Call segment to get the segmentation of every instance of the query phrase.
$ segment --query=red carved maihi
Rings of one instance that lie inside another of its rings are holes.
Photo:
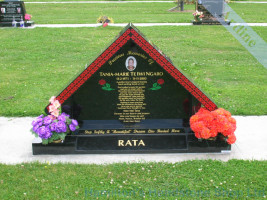
[[[62,104],[82,85],[104,64],[128,41],[131,39],[133,41],[145,51],[152,58],[173,77],[200,102],[210,111],[216,110],[217,106],[201,91],[187,78],[175,67],[160,53],[148,42],[135,30],[131,27],[130,27],[118,38],[92,63],[88,67],[68,86],[55,98]]]

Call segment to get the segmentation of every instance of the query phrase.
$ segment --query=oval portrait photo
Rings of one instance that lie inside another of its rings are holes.
[[[126,60],[125,64],[127,69],[127,70],[131,71],[135,70],[136,66],[137,66],[137,62],[135,58],[133,56],[129,56]]]

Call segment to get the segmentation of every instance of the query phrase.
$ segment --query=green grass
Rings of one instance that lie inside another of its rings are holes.
[[[266,12],[267,8],[267,4],[244,4],[232,3],[228,5],[247,23],[267,23],[267,17]]]
[[[97,18],[101,15],[105,15],[113,18],[116,23],[126,23],[133,22],[137,23],[154,22],[189,22],[193,19],[192,14],[194,9],[194,5],[187,5],[186,9],[192,10],[192,12],[186,13],[180,13],[168,12],[167,10],[173,7],[175,4],[165,3],[129,3],[125,4],[36,4],[27,4],[27,12],[32,14],[35,23],[40,24],[75,23],[96,23]]]
[[[0,68],[0,116],[34,116],[39,115],[47,104],[50,97],[57,94],[73,79],[75,74],[84,69],[85,64],[91,62],[112,40],[119,32],[121,28],[114,27],[100,28],[65,28],[55,29],[39,28],[26,30],[22,29],[1,29],[0,53],[1,57]],[[234,115],[266,115],[267,107],[266,101],[267,93],[267,70],[238,43],[222,26],[195,26],[193,27],[144,27],[140,29],[147,37],[172,59],[175,65],[180,68],[221,107],[231,111]],[[267,27],[259,27],[254,29],[267,41]]]
[[[125,163],[108,165],[57,164],[47,164],[33,163],[14,165],[0,165],[0,184],[1,188],[0,199],[32,199],[36,200],[43,199],[238,199],[262,199],[266,194],[266,173],[267,161],[249,161],[233,160],[226,162],[206,160],[207,161],[196,161],[198,160],[175,163],[149,163],[129,164]],[[107,198],[108,191],[113,191],[113,197],[111,195]],[[121,191],[120,196],[118,191]]]
[[[27,12],[33,16],[32,20],[37,24],[47,24],[90,23],[96,23],[97,18],[101,15],[105,15],[113,18],[116,23],[127,23],[131,22],[136,23],[167,23],[165,22],[174,23],[190,22],[194,19],[192,15],[195,5],[185,5],[185,10],[191,10],[192,12],[176,13],[167,11],[175,5],[171,3],[128,3],[126,4],[26,4]],[[237,4],[233,3],[229,4],[236,13],[247,23],[267,22],[267,17],[266,12],[267,8],[267,4]]]

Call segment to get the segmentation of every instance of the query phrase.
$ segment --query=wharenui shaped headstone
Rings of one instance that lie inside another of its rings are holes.
[[[218,107],[194,84],[177,68],[171,62],[164,54],[147,41],[143,35],[130,23],[120,34],[114,42],[80,74],[56,97],[62,105],[62,111],[67,113],[73,118],[78,120],[80,129],[76,131],[74,135],[67,136],[65,141],[60,144],[50,144],[46,146],[39,144],[33,144],[34,154],[46,154],[101,153],[119,153],[178,152],[220,152],[228,146],[218,144],[211,146],[204,142],[199,142],[190,129],[189,124],[189,119],[202,105],[209,110],[213,110]]]

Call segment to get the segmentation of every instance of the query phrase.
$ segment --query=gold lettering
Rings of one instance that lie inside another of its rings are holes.
[[[136,145],[138,140],[132,140],[134,144],[135,147]]]
[[[128,72],[119,72],[115,73],[109,72],[100,72],[99,75],[102,76],[109,76],[107,77],[113,76],[117,77],[122,76],[128,76],[131,74]]]
[[[92,131],[86,130],[85,129],[85,134],[92,134]]]
[[[125,145],[126,146],[132,146],[130,139],[129,141],[128,139]]]
[[[143,77],[150,76],[163,76],[164,75],[163,72],[134,72],[136,73],[135,76],[145,76]],[[133,76],[132,72],[130,75]]]
[[[140,140],[139,144],[138,145],[138,146],[142,146],[140,145],[145,146],[145,142],[144,144],[143,140]]]
[[[138,72],[129,72],[130,77],[125,77],[128,78],[127,80],[117,79],[118,89],[119,94],[118,98],[117,109],[114,113],[114,115],[118,116],[118,119],[124,122],[139,122],[144,119],[145,119],[145,115],[149,115],[151,113],[146,112],[145,114],[144,109],[146,109],[146,105],[144,102],[145,98],[145,94],[147,81],[147,77],[144,77],[136,76]],[[144,133],[139,131],[135,131],[135,133]]]
[[[132,76],[136,76],[136,72],[130,72],[131,77]]]
[[[162,129],[157,129],[157,133],[169,133],[169,129],[164,129],[166,130]]]
[[[148,133],[155,133],[155,131],[150,129],[149,128]]]
[[[153,64],[155,62],[151,59],[148,59],[149,65]]]
[[[94,134],[105,134],[105,131],[103,130],[94,130]]]
[[[124,140],[118,140],[118,146],[124,146]]]
[[[140,140],[128,140],[127,139],[126,144],[124,140],[118,140],[118,146],[145,146],[145,144],[143,140],[138,141]]]
[[[142,134],[140,133],[145,133],[145,130],[137,130],[135,129],[133,133],[137,133]]]
[[[124,130],[112,130],[112,133],[115,134],[130,134],[131,133],[131,129],[127,130],[126,129]]]
[[[147,57],[143,54],[136,52],[128,51],[127,55],[134,55],[144,58],[142,59],[147,59]]]
[[[108,62],[111,66],[115,61],[124,56],[124,53],[117,55],[116,57],[109,61]]]

